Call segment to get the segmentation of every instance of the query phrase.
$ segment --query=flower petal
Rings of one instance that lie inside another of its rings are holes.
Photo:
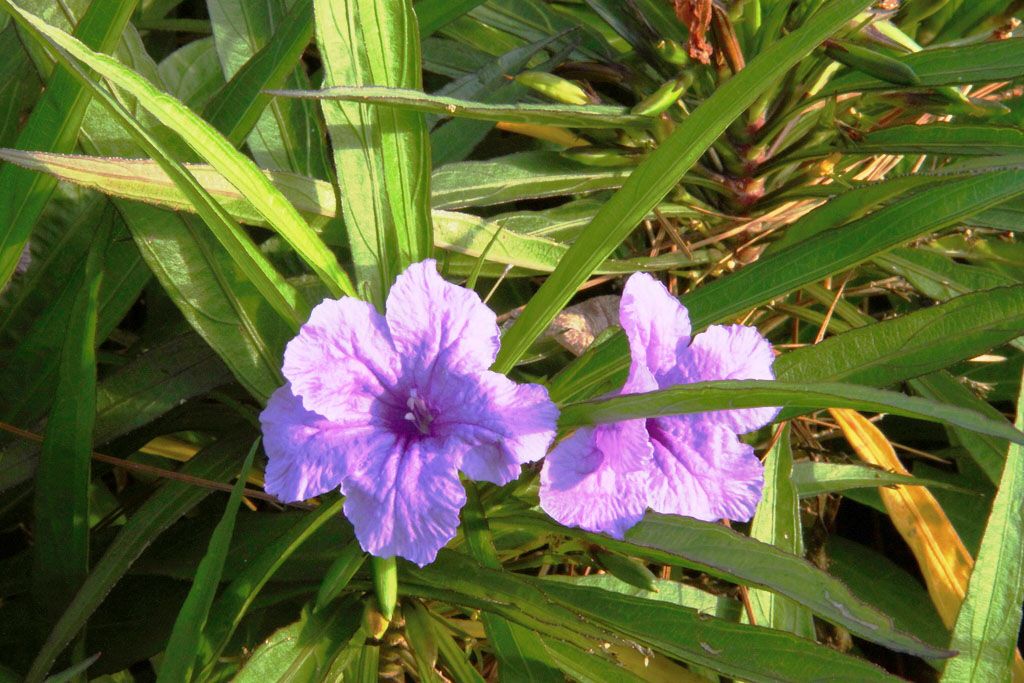
[[[547,514],[564,525],[577,527],[619,538],[642,518],[647,508],[647,472],[652,466],[652,449],[643,420],[631,420],[580,429],[560,443],[546,459],[541,473],[540,504]]]
[[[365,420],[378,400],[396,384],[399,374],[399,357],[395,352],[385,320],[369,303],[346,297],[339,300],[325,300],[314,308],[307,323],[302,326],[298,335],[287,345],[284,356],[283,372],[305,407],[333,421]]]
[[[460,469],[471,479],[503,485],[518,478],[522,464],[542,459],[555,437],[558,410],[550,400],[546,388],[535,384],[517,384],[502,374],[485,371],[474,376],[454,375],[427,388],[428,402],[436,415],[432,426],[435,436],[446,440],[449,448],[462,454]]]
[[[772,367],[774,358],[770,342],[762,336],[756,328],[742,325],[719,326],[715,324],[696,336],[686,352],[680,356],[677,370],[669,376],[672,383],[688,383],[713,380],[774,379]],[[737,433],[744,433],[756,430],[772,421],[781,409],[773,407],[716,411],[693,415],[694,419],[713,424],[720,424]]]
[[[421,385],[429,382],[435,366],[446,371],[469,373],[487,370],[494,361],[499,345],[499,334],[495,315],[473,291],[445,281],[437,272],[434,259],[410,265],[397,279],[388,296],[386,317],[395,346],[403,357],[417,368],[417,382]]]
[[[401,556],[423,567],[433,561],[438,551],[455,535],[459,520],[459,512],[465,501],[465,493],[457,474],[455,459],[441,448],[437,440],[399,440],[381,435],[371,447],[361,466],[354,469],[342,484],[342,491],[347,497],[343,508],[364,550],[378,557]]]
[[[668,292],[664,285],[646,273],[635,273],[627,280],[620,303],[620,322],[628,338],[633,362],[643,364],[657,379],[674,368],[678,357],[690,342],[691,328],[687,311],[678,300]]]
[[[650,474],[649,505],[656,512],[690,516],[707,522],[724,518],[739,521],[749,520],[753,515],[760,497],[763,484],[763,467],[751,447],[741,442],[726,428],[717,425],[706,429],[693,429],[690,423],[674,418],[661,418],[647,421],[654,450],[654,465]]]
[[[285,502],[304,500],[337,488],[347,471],[350,461],[346,453],[359,451],[352,447],[367,431],[355,424],[342,425],[329,420],[304,408],[300,399],[295,396],[287,384],[274,392],[260,416],[264,438],[264,447],[269,459],[265,475],[265,490]]]

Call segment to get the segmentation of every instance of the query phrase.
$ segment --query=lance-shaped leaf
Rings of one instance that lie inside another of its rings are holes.
[[[350,246],[358,280],[369,288],[370,298],[382,308],[384,294],[404,266],[429,256],[432,248],[429,208],[429,140],[422,114],[390,108],[378,108],[357,103],[324,101],[320,104],[328,125]],[[317,39],[324,68],[325,85],[378,85],[422,89],[418,32],[410,0],[382,3],[372,0],[314,0]]]
[[[774,446],[770,449],[765,459],[765,476],[763,492],[751,525],[751,537],[770,544],[799,557],[804,555],[803,533],[800,518],[799,499],[793,476],[793,463],[789,423],[781,427]],[[791,600],[771,592],[755,589],[749,593],[754,623],[776,629],[787,631],[811,640],[815,640],[815,631],[810,611]]]
[[[36,478],[35,505],[33,588],[37,602],[45,608],[48,616],[55,619],[68,604],[80,587],[89,569],[89,495],[92,446],[96,399],[96,338],[100,288],[104,260],[110,237],[110,220],[102,220],[84,262],[76,275],[75,294],[61,350],[56,395],[51,409]]]
[[[1018,444],[1011,444],[1006,462],[964,600],[954,625],[951,646],[959,652],[945,667],[942,681],[981,680],[1005,680],[1011,677],[1019,681],[1024,674],[1024,664],[1015,650],[1021,619],[1021,605],[1024,600],[1024,507],[1020,504],[1024,496],[1024,448]],[[1018,399],[1016,426],[1024,430],[1024,391]]]
[[[195,210],[189,199],[155,161],[145,160],[27,152],[0,148],[0,158],[27,168],[51,174],[61,179],[114,196],[153,204],[177,211],[191,212]],[[493,221],[462,213],[436,210],[432,214],[435,245],[440,248],[498,264],[510,265],[532,272],[552,272],[569,247],[563,243],[543,237],[505,229]],[[334,218],[337,210],[334,192],[327,182],[282,171],[265,171],[267,176],[302,213],[312,217]],[[234,219],[249,224],[271,227],[233,185],[213,167],[203,164],[184,164],[186,168]],[[640,270],[660,270],[706,263],[712,258],[707,251],[695,251],[688,255],[682,252],[622,260],[608,260],[597,269],[598,273],[630,273]]]
[[[723,380],[679,385],[658,391],[629,394],[572,404],[563,407],[559,423],[564,427],[718,410],[771,406],[780,406],[804,410],[828,408],[854,408],[878,412],[884,412],[954,425],[1024,444],[1024,434],[1006,423],[970,410],[900,393],[850,384],[830,383],[802,384],[771,380]]]
[[[992,41],[962,46],[931,48],[903,56],[899,59],[917,75],[919,87],[932,87],[981,83],[1014,79],[1024,75],[1024,38],[1014,38],[1006,40]],[[818,96],[825,97],[843,92],[884,89],[895,89],[894,84],[857,72],[852,72],[831,81]]]
[[[365,103],[440,115],[490,121],[502,121],[562,127],[599,128],[648,127],[656,121],[651,117],[630,114],[628,108],[615,106],[538,104],[494,104],[464,100],[452,97],[426,94],[420,91],[376,86],[335,86],[321,90],[307,91],[275,90],[270,93],[283,97],[304,98]]]
[[[556,534],[592,543],[654,563],[686,566],[731,581],[772,591],[790,598],[827,620],[845,627],[858,636],[892,649],[926,657],[948,657],[952,653],[927,644],[896,628],[885,614],[861,601],[842,583],[803,559],[714,523],[702,522],[691,518],[650,513],[621,540],[576,529],[562,527],[545,517],[530,512],[491,518],[493,528],[527,530],[539,533]]]

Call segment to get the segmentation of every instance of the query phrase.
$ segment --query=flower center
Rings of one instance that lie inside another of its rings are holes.
[[[414,388],[410,390],[410,395],[406,403],[408,409],[403,418],[413,423],[422,435],[430,434],[430,425],[434,418],[427,405],[423,399],[418,396],[417,390]]]

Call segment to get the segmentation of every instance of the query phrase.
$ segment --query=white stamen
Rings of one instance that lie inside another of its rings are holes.
[[[408,412],[404,415],[404,419],[415,422],[417,418],[416,417],[413,412]]]

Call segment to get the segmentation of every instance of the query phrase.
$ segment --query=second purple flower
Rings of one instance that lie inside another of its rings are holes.
[[[623,421],[579,429],[559,444],[546,459],[541,477],[540,506],[560,523],[621,538],[650,509],[662,513],[684,515],[707,521],[722,519],[750,520],[761,496],[763,469],[753,450],[736,436],[769,424],[779,412],[776,408],[753,408]],[[748,379],[773,379],[771,345],[755,328],[740,325],[712,326],[692,339],[687,310],[661,284],[645,273],[636,273],[627,281],[620,304],[620,322],[629,340],[632,361],[629,376],[620,393],[638,393],[707,380]]]

